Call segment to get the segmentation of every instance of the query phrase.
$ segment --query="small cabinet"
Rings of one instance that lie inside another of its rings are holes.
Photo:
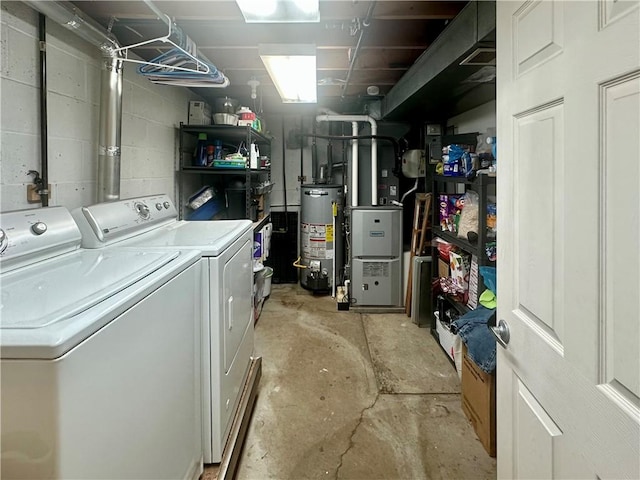
[[[233,219],[246,218],[254,221],[256,231],[269,221],[270,211],[271,174],[270,167],[271,147],[269,138],[248,126],[210,125],[186,125],[181,123],[179,145],[180,153],[178,177],[179,214],[181,219]],[[246,151],[247,161],[233,167],[197,166],[194,155],[200,134],[206,134],[208,144],[221,143],[224,154]],[[208,205],[204,215],[195,215],[188,202],[193,195],[205,188],[211,188],[215,196]],[[248,158],[253,145],[257,146],[258,153],[257,164],[251,169]]]
[[[497,240],[497,233],[493,227],[488,221],[496,211],[487,208],[496,194],[496,177],[482,174],[471,180],[464,177],[444,176],[435,175],[432,180],[432,189],[434,200],[432,204],[432,233],[435,239],[439,238],[455,247],[461,256],[469,258],[469,263],[465,262],[468,269],[469,283],[469,295],[475,295],[475,302],[462,301],[454,296],[442,293],[432,298],[434,307],[437,307],[438,314],[434,314],[432,321],[432,333],[438,338],[436,326],[436,315],[443,316],[445,309],[453,307],[459,315],[469,311],[485,288],[479,268],[483,266],[495,266],[495,255]],[[476,237],[472,239],[459,236],[457,232],[453,232],[442,226],[442,221],[452,203],[452,199],[465,194],[470,190],[478,193],[478,208]],[[445,277],[451,275],[450,264],[441,259],[438,249],[434,248],[433,257],[432,278]]]

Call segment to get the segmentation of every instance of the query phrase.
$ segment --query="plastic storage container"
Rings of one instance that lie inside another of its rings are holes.
[[[187,219],[191,221],[197,220],[198,221],[206,220],[210,220],[216,215],[224,209],[223,202],[218,198],[212,198],[195,210],[190,212]]]
[[[267,298],[270,294],[271,290],[271,283],[273,275],[273,269],[270,267],[266,266],[263,273],[264,281],[262,292],[262,294],[263,298]]]

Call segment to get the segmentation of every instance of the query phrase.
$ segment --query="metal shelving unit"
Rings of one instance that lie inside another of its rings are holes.
[[[463,177],[444,176],[436,175],[432,179],[432,190],[434,197],[432,208],[432,235],[442,239],[465,252],[476,256],[478,260],[478,268],[482,266],[495,266],[495,262],[488,259],[485,250],[486,245],[490,242],[497,241],[497,237],[488,239],[486,226],[488,195],[496,195],[496,176],[478,175],[473,181]],[[479,199],[478,230],[478,240],[474,245],[467,239],[459,237],[455,234],[439,229],[439,195],[444,194],[456,194],[461,189],[475,191],[478,195]],[[470,308],[449,295],[444,294],[445,300],[461,314],[468,312]],[[435,316],[432,315],[431,331],[433,336],[438,339]],[[433,261],[432,266],[432,278],[438,278],[438,261]],[[482,277],[478,274],[478,296],[485,288]],[[435,247],[431,257],[436,259],[440,258]],[[437,305],[436,295],[432,295],[432,305]]]
[[[243,143],[247,149],[253,143],[257,144],[261,154],[270,157],[271,152],[270,139],[248,126],[208,125],[186,125],[181,123],[179,141],[180,157],[179,161],[178,182],[179,213],[181,219],[185,218],[187,213],[187,198],[200,188],[206,185],[214,186],[219,190],[225,190],[234,179],[243,181],[245,188],[245,218],[251,219],[251,211],[253,195],[252,188],[264,181],[271,181],[271,171],[270,166],[258,168],[225,168],[193,166],[193,154],[199,134],[205,133],[210,141],[219,140],[226,146],[237,150]],[[254,229],[259,230],[268,221],[270,214],[266,205],[263,217],[254,222]]]

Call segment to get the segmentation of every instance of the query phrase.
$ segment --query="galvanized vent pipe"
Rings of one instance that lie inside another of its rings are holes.
[[[120,170],[121,148],[123,73],[122,55],[115,50],[121,47],[116,38],[95,21],[85,15],[71,3],[66,1],[29,1],[25,0],[24,3],[68,29],[90,43],[98,47],[102,56],[99,133],[98,134],[98,156],[97,201],[101,202],[118,200],[120,196]]]

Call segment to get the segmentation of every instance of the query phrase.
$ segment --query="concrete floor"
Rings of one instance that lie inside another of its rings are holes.
[[[244,446],[236,479],[495,479],[495,460],[488,456],[461,410],[460,385],[456,371],[427,329],[419,329],[404,314],[361,314],[337,311],[335,301],[330,297],[315,296],[295,285],[274,285],[256,327],[256,352],[263,357],[263,375],[253,417]]]

